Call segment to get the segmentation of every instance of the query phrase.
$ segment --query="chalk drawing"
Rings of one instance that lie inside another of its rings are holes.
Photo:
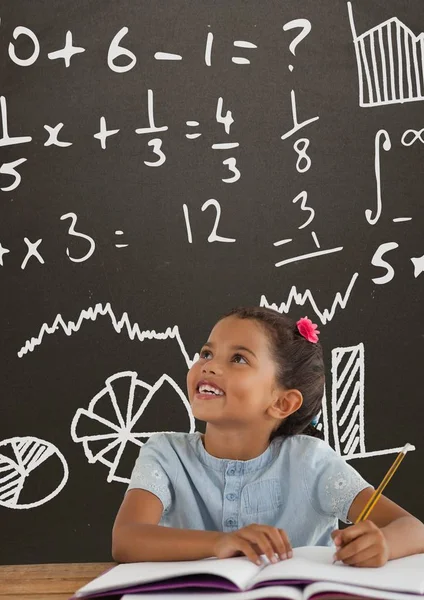
[[[66,69],[70,67],[70,60],[72,56],[76,54],[85,52],[85,49],[83,47],[79,47],[73,46],[73,40],[71,31],[67,31],[65,41],[65,45],[62,49],[52,52],[48,53],[48,58],[51,60],[62,58],[64,61]]]
[[[310,21],[304,18],[300,18],[291,21],[287,23],[282,27],[285,32],[294,28],[298,28],[302,30],[292,41],[289,46],[290,51],[295,57],[295,51],[297,46],[310,32],[312,27]],[[290,64],[288,67],[291,72],[293,71],[294,67]]]
[[[27,253],[21,265],[21,269],[24,270],[30,258],[33,256],[42,264],[44,264],[44,260],[37,249],[41,243],[42,239],[37,240],[36,242],[32,242],[27,238],[25,236],[24,240],[27,245],[28,249]]]
[[[106,120],[104,116],[100,116],[100,128],[99,132],[93,135],[93,137],[99,140],[101,144],[101,149],[106,149],[106,141],[109,136],[116,135],[121,129],[108,130],[106,124]]]
[[[0,505],[12,509],[30,509],[41,505],[49,501],[59,494],[67,482],[69,474],[68,465],[63,455],[54,445],[44,440],[30,436],[15,437],[0,441]],[[44,479],[37,482],[37,469],[47,461],[51,462],[56,459],[61,463],[63,474],[61,479],[56,485],[55,489],[41,498],[35,499],[29,503],[20,503],[20,495],[24,488],[27,479],[30,475],[33,483],[37,483],[37,493],[43,494]]]
[[[338,307],[343,310],[346,306],[358,276],[358,273],[354,273],[343,297],[340,292],[337,292],[330,309],[320,310],[311,291],[308,289],[304,292],[298,292],[296,286],[292,286],[288,295],[287,300],[279,305],[269,302],[264,294],[260,300],[260,306],[270,308],[276,310],[281,313],[289,313],[293,303],[300,306],[304,305],[308,302],[323,325],[332,320]]]
[[[35,63],[40,53],[40,45],[37,37],[33,31],[28,28],[21,26],[19,26],[14,29],[13,34],[13,38],[16,40],[20,35],[24,35],[28,37],[32,42],[34,47],[33,52],[30,56],[24,59],[17,57],[15,50],[15,46],[12,41],[9,44],[8,52],[11,59],[14,63],[20,66],[25,67],[29,66]]]
[[[212,32],[208,32],[206,45],[205,52],[205,63],[207,66],[211,66],[211,56],[212,52],[213,40],[214,37]]]
[[[382,210],[381,187],[381,173],[380,150],[380,138],[383,137],[384,139],[382,146],[385,151],[389,151],[391,148],[391,144],[390,137],[387,131],[382,129],[376,133],[374,147],[375,145],[375,158],[374,162],[377,193],[377,206],[376,213],[373,217],[370,209],[365,209],[365,215],[368,222],[373,226],[377,222],[381,215]]]
[[[120,45],[121,41],[129,31],[128,27],[122,27],[113,38],[109,47],[107,59],[108,67],[113,71],[117,73],[122,73],[130,71],[135,66],[137,59],[134,53]],[[126,65],[119,65],[115,62],[118,57],[121,63],[123,55],[130,60]]]
[[[329,434],[329,423],[327,407],[327,400],[326,389],[324,389],[324,393],[323,395],[321,409],[317,417],[315,426],[318,430],[323,432],[324,440],[328,443],[330,443]]]
[[[257,49],[257,45],[254,44],[248,41],[240,40],[236,40],[232,43],[235,47],[246,48]],[[237,56],[233,56],[232,58],[232,62],[236,64],[250,64],[250,60],[246,58]]]
[[[43,145],[47,147],[51,145],[55,145],[59,147],[67,147],[73,144],[72,143],[58,140],[58,135],[64,124],[60,123],[53,127],[48,125],[44,125],[44,127],[49,134],[49,138],[47,140]]]
[[[420,274],[424,272],[424,254],[423,256],[414,258],[411,258],[411,262],[413,263],[414,269],[414,277],[417,278]]]
[[[177,54],[165,52],[157,52],[153,55],[156,60],[160,60],[177,61],[182,60],[182,56]]]
[[[403,23],[396,17],[389,19],[358,36],[357,37],[351,2],[347,2],[348,12],[355,50],[358,73],[359,89],[359,103],[361,107],[372,107],[407,102],[424,100],[424,32],[416,35]]]
[[[10,253],[10,250],[2,246],[1,242],[0,245],[0,266],[3,266],[3,256],[8,253]]]
[[[418,130],[410,129],[406,130],[403,134],[401,140],[402,145],[408,147],[412,145],[416,142],[420,142],[424,145],[424,128]]]
[[[360,343],[354,346],[333,348],[332,353],[332,387],[331,406],[332,428],[334,439],[334,449],[347,460],[355,459],[400,452],[403,446],[376,451],[367,451],[365,440],[365,420],[364,416],[365,394],[365,359],[364,344]]]
[[[391,264],[382,258],[385,254],[399,247],[399,245],[395,242],[387,242],[382,244],[381,244],[374,254],[371,261],[372,265],[386,269],[386,274],[372,279],[373,282],[377,284],[382,285],[389,283],[395,275],[395,271]]]
[[[163,332],[157,332],[153,330],[141,330],[138,323],[131,323],[127,313],[125,312],[118,318],[114,312],[109,302],[104,305],[99,303],[94,306],[82,310],[75,321],[64,321],[62,316],[58,314],[51,325],[44,323],[41,327],[36,337],[33,337],[27,340],[17,353],[20,359],[29,352],[34,351],[35,347],[41,345],[45,335],[52,335],[61,329],[68,337],[80,330],[81,326],[87,321],[96,321],[98,317],[107,316],[110,320],[112,326],[117,333],[125,331],[131,340],[138,339],[141,343],[146,339],[154,339],[158,340],[175,339],[177,342],[188,368],[190,368],[194,362],[198,360],[199,356],[197,352],[192,359],[189,357],[181,337],[178,326],[169,327]]]
[[[166,383],[172,387],[187,412],[189,423],[189,432],[193,433],[195,429],[195,422],[189,402],[181,389],[171,377],[165,374],[160,377],[153,386],[139,379],[136,372],[124,371],[115,374],[107,379],[104,388],[90,401],[88,409],[78,408],[71,425],[71,435],[74,442],[82,443],[86,457],[90,463],[100,462],[109,467],[107,481],[129,482],[130,478],[118,476],[116,472],[127,444],[132,443],[138,446],[144,446],[141,440],[161,432],[155,431],[145,431],[140,427],[143,414],[145,409],[153,399],[156,392]],[[84,421],[87,418],[94,422],[99,430],[98,434],[89,435],[77,433],[79,429],[84,430]],[[127,385],[127,393],[125,398],[117,398],[113,385],[118,380],[123,380]],[[112,406],[113,412],[116,418],[113,422],[101,416],[102,407],[105,403]],[[140,392],[140,388],[148,392],[138,409],[134,410],[134,397],[136,392]],[[100,447],[98,441],[104,441],[104,446]],[[90,447],[94,441],[93,451]]]

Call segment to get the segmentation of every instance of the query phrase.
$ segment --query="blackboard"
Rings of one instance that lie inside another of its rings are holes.
[[[424,4],[419,0],[321,0],[219,0],[115,1],[16,0],[2,4],[0,27],[1,161],[0,276],[2,280],[1,340],[0,499],[0,563],[103,561],[110,558],[111,528],[140,445],[154,432],[205,430],[191,416],[185,393],[185,374],[218,317],[236,305],[268,305],[297,318],[307,315],[319,325],[326,355],[327,385],[319,426],[329,443],[376,486],[400,449],[407,441],[414,445],[386,492],[389,497],[423,520],[423,397],[420,382],[424,345],[423,276],[424,92]]]

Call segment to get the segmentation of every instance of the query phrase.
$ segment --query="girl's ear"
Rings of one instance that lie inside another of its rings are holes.
[[[280,390],[269,407],[267,411],[269,415],[277,419],[285,419],[291,414],[297,411],[301,406],[303,402],[303,397],[301,392],[297,389],[291,389],[287,390]]]

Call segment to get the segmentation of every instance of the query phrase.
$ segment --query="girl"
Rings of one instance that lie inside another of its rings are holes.
[[[292,557],[292,547],[311,545],[336,545],[335,560],[361,567],[381,566],[391,559],[424,551],[424,524],[388,499],[382,496],[367,520],[342,530],[337,529],[338,519],[350,524],[354,523],[374,489],[325,442],[315,437],[318,433],[310,423],[320,411],[324,388],[324,363],[316,328],[306,317],[295,322],[275,311],[263,308],[240,308],[232,311],[218,321],[187,376],[188,395],[193,415],[207,424],[205,433],[164,433],[153,435],[141,449],[132,474],[130,484],[115,521],[113,532],[112,554],[116,561],[125,562],[199,559],[212,556],[223,558],[243,554],[260,565],[260,555],[265,554],[271,562]]]

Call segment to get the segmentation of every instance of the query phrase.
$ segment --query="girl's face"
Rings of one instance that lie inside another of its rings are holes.
[[[200,420],[225,426],[238,425],[259,427],[260,423],[268,420],[270,425],[274,422],[271,416],[267,416],[266,410],[279,391],[276,381],[276,366],[271,354],[267,334],[258,322],[250,319],[240,319],[234,315],[219,321],[213,329],[208,340],[201,349],[199,360],[190,369],[187,376],[188,393],[193,415]]]

